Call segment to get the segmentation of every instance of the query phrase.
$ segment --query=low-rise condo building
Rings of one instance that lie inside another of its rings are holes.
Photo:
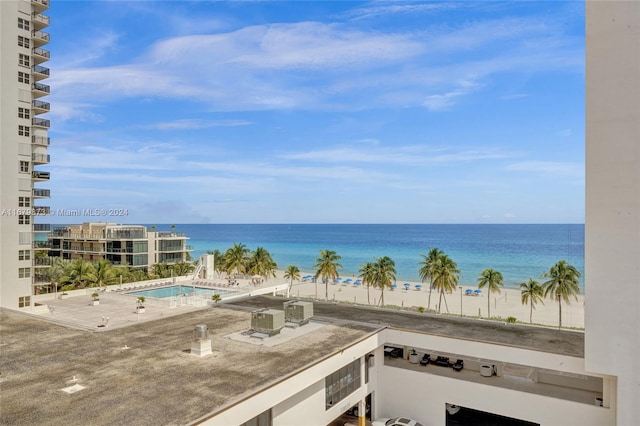
[[[153,264],[160,263],[172,264],[190,259],[191,247],[187,245],[188,237],[182,233],[171,231],[149,231],[145,225],[120,225],[115,223],[97,222],[86,222],[78,225],[70,225],[53,229],[49,237],[50,248],[49,256],[73,260],[80,259],[91,261],[106,259],[114,265],[127,265],[133,268],[148,270]]]

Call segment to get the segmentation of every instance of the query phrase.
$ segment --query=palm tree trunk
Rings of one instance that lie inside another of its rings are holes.
[[[325,299],[328,301],[329,300],[328,295],[328,284],[329,286],[328,278],[326,278],[327,282],[326,280],[325,287]]]
[[[559,311],[559,329],[561,329],[562,325],[562,317],[561,300],[560,295],[558,295]]]
[[[315,297],[317,300],[318,296],[317,283],[317,278],[315,281]]]
[[[384,285],[382,285],[381,288],[381,307],[384,307]]]
[[[427,308],[429,311],[430,307],[430,302],[432,290],[432,284],[430,281],[430,286],[428,300],[428,304]]]
[[[444,292],[443,294],[445,305],[447,312],[448,313],[450,313],[448,307],[447,301],[446,300],[446,296],[444,296]]]
[[[369,306],[370,304],[370,297],[369,286],[367,283],[367,299]]]
[[[441,307],[443,294],[443,290],[441,288],[440,292],[440,296],[438,306],[438,313],[442,312],[441,311]]]
[[[488,311],[487,317],[489,320],[490,316],[490,289],[488,289],[488,309],[487,313]]]
[[[530,307],[530,325],[532,322],[532,317],[533,305],[533,301],[531,298]]]

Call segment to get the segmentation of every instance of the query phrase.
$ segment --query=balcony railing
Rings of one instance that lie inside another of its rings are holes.
[[[50,232],[51,230],[51,225],[49,224],[34,224],[33,227],[34,232]]]
[[[39,29],[43,28],[49,25],[50,21],[49,17],[36,12],[35,12],[33,13],[32,14],[32,21],[35,27],[36,25],[38,29]]]
[[[37,74],[41,74],[47,76],[47,77],[50,76],[50,69],[47,67],[46,67],[39,65],[35,65],[32,67],[32,71]]]
[[[37,114],[45,113],[50,111],[50,103],[37,100],[34,100],[32,103],[33,111]]]
[[[50,196],[50,189],[48,189],[34,188],[32,192],[33,196],[33,197],[42,198],[49,198]]]
[[[50,34],[42,31],[34,30],[32,32],[32,38],[38,40],[43,41],[41,42],[48,43],[50,40]]]
[[[47,10],[49,7],[49,0],[31,0],[31,3],[36,10],[40,11]]]
[[[51,248],[51,243],[48,241],[34,241],[32,247],[36,249],[47,249]]]
[[[50,178],[50,172],[40,171],[33,171],[32,174],[32,178],[34,179],[49,180]]]
[[[48,95],[50,92],[50,86],[44,84],[38,83],[33,83],[32,88],[37,91],[46,92]]]
[[[33,153],[32,156],[32,160],[33,162],[41,164],[50,163],[50,155],[48,154],[39,154]]]
[[[50,137],[38,136],[33,135],[32,138],[32,144],[39,145],[43,145],[47,146],[50,145]]]
[[[48,206],[34,206],[33,209],[35,214],[38,215],[49,215],[50,213],[50,207]]]
[[[51,127],[50,126],[50,121],[51,120],[34,117],[33,119],[32,117],[32,125],[35,126],[47,128]]]
[[[32,58],[34,63],[38,64],[42,62],[47,61],[50,59],[50,53],[48,50],[36,47],[32,49]]]
[[[51,259],[53,258],[47,257],[37,257],[33,259],[33,262],[34,266],[47,266],[51,265],[52,260]]]

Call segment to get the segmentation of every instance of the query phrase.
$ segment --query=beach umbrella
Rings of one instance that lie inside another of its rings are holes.
[[[420,284],[416,284],[415,287],[418,291],[419,290],[422,288],[422,285]]]
[[[396,283],[393,283],[391,287],[392,289],[396,289],[398,287]]]
[[[479,295],[483,292],[481,290],[477,289],[475,290],[474,291],[475,295]]]
[[[363,282],[360,280],[356,280],[354,283],[354,284],[359,285]]]

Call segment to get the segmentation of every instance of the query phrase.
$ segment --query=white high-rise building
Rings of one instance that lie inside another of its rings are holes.
[[[50,121],[41,117],[50,110],[49,103],[42,100],[51,90],[43,81],[49,77],[49,69],[41,64],[49,60],[49,51],[44,48],[49,43],[49,34],[44,31],[49,24],[49,17],[44,14],[49,6],[49,0],[14,0],[0,2],[0,188],[0,306],[14,308],[28,306],[31,302],[37,268],[48,265],[37,265],[36,249],[46,249],[46,235],[39,239],[38,234],[49,232],[49,225],[34,222],[38,215],[47,215],[49,207],[38,204],[39,199],[49,198],[50,190],[39,186],[49,181],[49,172],[37,169],[49,163],[48,147],[49,143],[48,132]]]

